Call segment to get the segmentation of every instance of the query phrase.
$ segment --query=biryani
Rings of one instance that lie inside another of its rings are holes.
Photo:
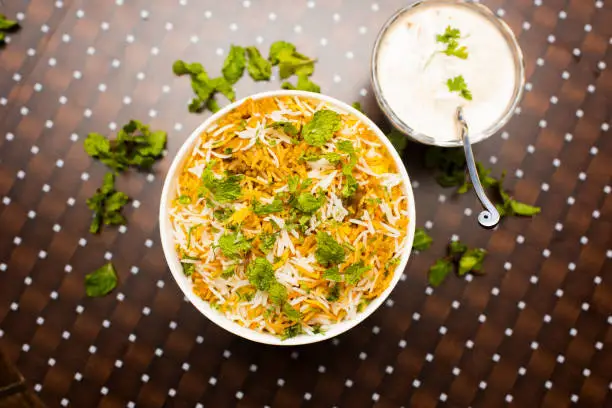
[[[286,338],[301,334],[322,333],[335,323],[354,318],[389,286],[402,253],[406,250],[409,221],[406,187],[391,155],[372,129],[353,115],[324,102],[309,98],[285,96],[249,99],[219,119],[201,134],[179,170],[179,179],[169,213],[177,252],[185,274],[191,281],[195,293],[229,319],[249,329]]]

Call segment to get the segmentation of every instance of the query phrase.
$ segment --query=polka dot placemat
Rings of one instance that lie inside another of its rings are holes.
[[[524,98],[509,124],[491,139],[474,146],[476,157],[497,173],[508,169],[507,184],[518,199],[543,207],[534,219],[510,217],[495,231],[481,230],[475,219],[480,207],[473,195],[456,196],[437,185],[422,163],[423,147],[411,143],[405,156],[415,189],[418,226],[424,226],[435,240],[431,249],[414,256],[393,294],[373,316],[345,335],[314,346],[278,349],[241,340],[212,324],[187,303],[166,268],[159,240],[157,222],[158,196],[171,158],[191,131],[208,115],[188,114],[189,82],[172,74],[171,65],[175,58],[201,62],[212,72],[218,72],[231,44],[255,45],[265,50],[276,40],[292,41],[305,54],[319,58],[313,78],[325,93],[349,102],[360,101],[368,115],[381,122],[369,82],[369,58],[375,36],[386,19],[406,1],[138,0],[83,1],[4,0],[1,13],[18,20],[22,29],[8,35],[0,54],[0,347],[47,406],[103,407],[368,407],[612,406],[612,23],[612,1],[492,0],[484,2],[513,28],[525,53],[527,81]],[[87,233],[91,214],[84,203],[100,184],[106,168],[87,157],[81,145],[88,132],[112,134],[132,117],[169,132],[168,155],[150,173],[119,176],[118,188],[134,199],[125,211],[128,224],[96,236]],[[427,285],[427,270],[452,236],[489,250],[482,276],[450,279],[435,290]],[[109,260],[115,264],[121,283],[108,297],[92,299],[84,295],[83,276]],[[238,96],[281,87],[279,79],[266,82],[241,81],[236,87]]]

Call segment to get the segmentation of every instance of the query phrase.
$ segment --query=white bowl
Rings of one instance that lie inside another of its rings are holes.
[[[411,251],[415,228],[415,211],[414,198],[409,177],[403,164],[397,152],[381,130],[368,118],[362,113],[345,103],[328,96],[302,91],[280,90],[259,93],[237,101],[225,107],[204,121],[190,136],[183,144],[174,159],[166,176],[161,196],[159,219],[161,240],[165,257],[173,277],[189,301],[206,317],[219,326],[236,335],[252,341],[265,344],[290,346],[314,343],[332,338],[354,327],[374,312],[387,298],[398,282],[406,266]],[[184,160],[190,153],[201,133],[223,116],[250,98],[256,100],[268,97],[279,97],[288,96],[302,97],[326,102],[357,117],[371,128],[390,152],[402,177],[404,189],[408,199],[410,221],[407,233],[407,245],[394,274],[393,278],[386,290],[353,319],[334,324],[323,334],[309,335],[304,334],[284,340],[272,335],[246,328],[232,321],[219,312],[210,307],[209,303],[203,300],[193,292],[191,281],[184,275],[175,246],[168,211],[171,201],[175,198],[177,177],[182,167]]]

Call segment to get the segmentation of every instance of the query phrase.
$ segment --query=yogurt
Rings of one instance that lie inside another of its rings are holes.
[[[382,34],[374,57],[376,61],[375,78],[378,83],[379,96],[402,124],[412,130],[411,136],[421,135],[415,139],[438,145],[460,145],[456,121],[456,108],[461,105],[469,127],[472,140],[478,141],[491,135],[516,102],[521,88],[520,80],[523,75],[518,46],[513,47],[498,25],[473,6],[460,3],[432,2],[405,10],[392,22]],[[445,44],[437,41],[437,35],[443,35],[447,27],[460,30],[459,45],[467,47],[468,55],[466,59],[444,54]],[[446,81],[462,75],[473,98],[468,101],[457,92],[451,92]]]

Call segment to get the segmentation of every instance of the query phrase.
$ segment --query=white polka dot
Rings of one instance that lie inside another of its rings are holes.
[[[321,46],[326,46],[328,44],[328,40],[325,38],[321,38],[320,42]]]
[[[269,20],[274,21],[276,20],[277,16],[275,13],[270,13],[268,16]]]
[[[579,55],[580,57],[581,53],[580,49],[576,48],[574,48],[572,52],[574,56],[578,57]]]
[[[597,68],[600,70],[605,70],[606,68],[606,63],[604,61],[600,61],[599,63],[598,61]]]
[[[573,135],[569,133],[566,133],[565,135],[565,139],[568,143],[569,142],[573,139]]]
[[[378,3],[373,3],[371,6],[371,10],[373,11],[377,11],[379,10],[379,6]]]
[[[562,10],[563,11],[558,12],[560,13],[558,14],[560,19],[565,19],[567,17],[567,13],[566,12]]]
[[[112,67],[117,68],[120,66],[121,62],[117,59],[113,59],[112,64],[111,62]]]
[[[610,129],[610,125],[608,123],[604,122],[603,124],[602,122],[601,129],[603,131],[608,131]]]
[[[302,31],[302,26],[298,25],[294,26],[294,32],[297,33],[301,33]]]
[[[524,22],[522,26],[525,31],[526,29],[526,31],[530,29],[531,28],[531,24],[530,23],[526,21],[527,22]]]
[[[210,19],[212,16],[212,12],[207,10],[204,14],[205,18]]]

